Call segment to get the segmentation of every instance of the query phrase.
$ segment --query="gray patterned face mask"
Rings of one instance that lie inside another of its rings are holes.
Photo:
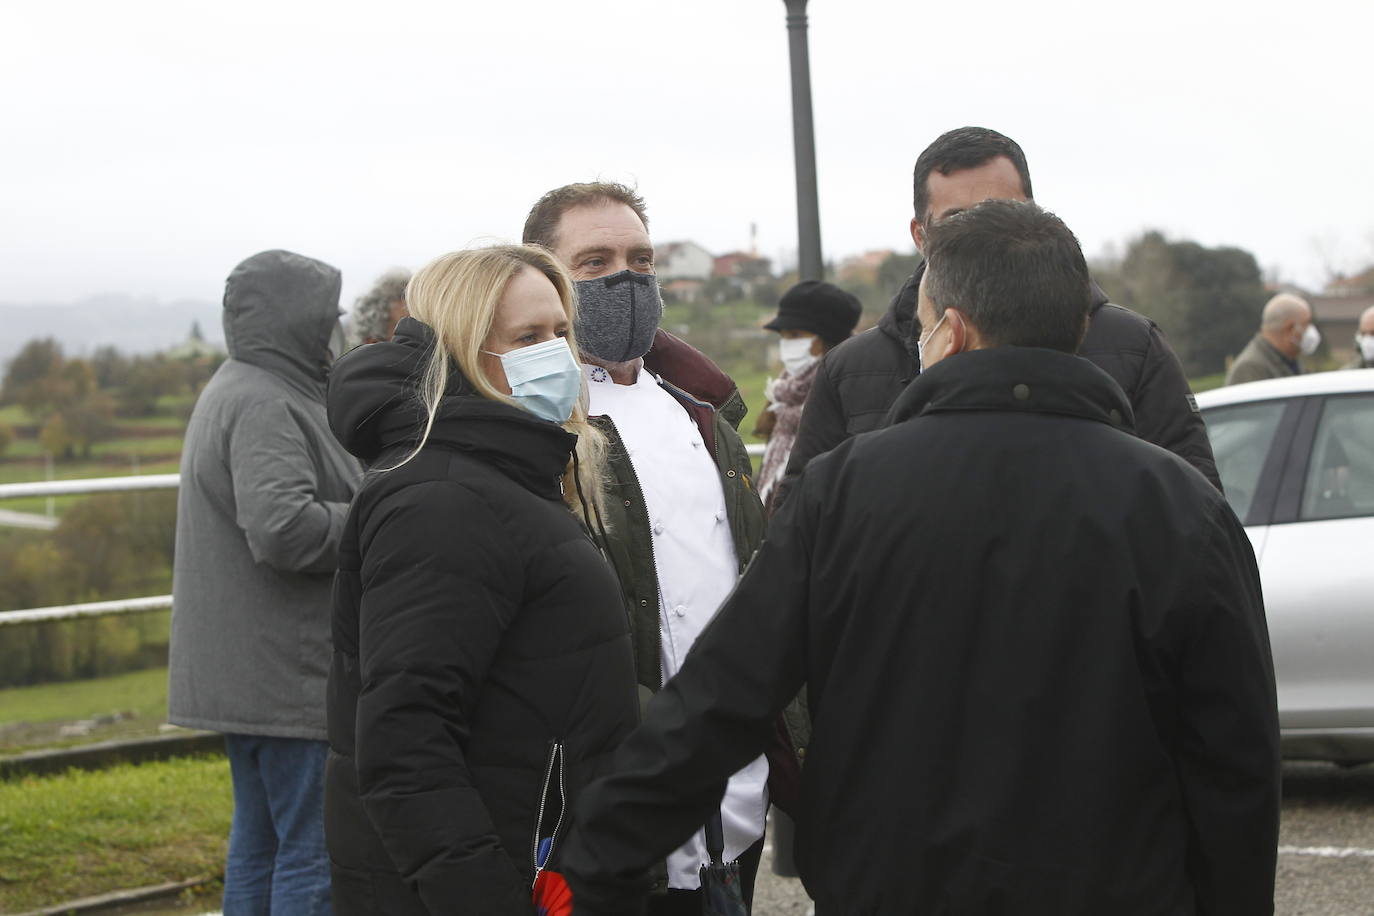
[[[583,353],[606,362],[618,363],[631,361],[648,353],[661,320],[663,307],[656,276],[627,269],[611,275],[576,282],[579,304],[576,322],[576,334],[579,348]]]

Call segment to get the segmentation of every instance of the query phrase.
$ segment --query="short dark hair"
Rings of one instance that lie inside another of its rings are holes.
[[[915,219],[925,227],[929,198],[928,178],[933,171],[946,176],[952,172],[979,167],[999,157],[1006,157],[1012,162],[1019,175],[1024,195],[1027,199],[1033,198],[1031,181],[1024,153],[1015,141],[998,132],[985,128],[968,126],[952,130],[941,135],[921,153],[915,164],[913,178],[913,201]]]
[[[618,183],[600,181],[568,184],[550,191],[542,196],[531,209],[525,222],[522,237],[523,244],[537,244],[552,249],[557,245],[557,227],[563,215],[575,207],[620,203],[632,209],[647,229],[648,223],[644,201],[634,188]]]
[[[941,221],[929,230],[925,290],[938,318],[949,307],[957,308],[979,332],[987,346],[1028,346],[1075,352],[1082,340],[1091,303],[1089,270],[1076,237],[1058,217],[1029,202],[990,200]]]

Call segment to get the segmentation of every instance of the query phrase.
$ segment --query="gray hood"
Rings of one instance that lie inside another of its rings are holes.
[[[327,352],[331,332],[339,318],[340,270],[322,262],[284,250],[270,250],[255,255],[241,262],[230,274],[225,284],[223,324],[228,353],[234,359],[262,368],[322,402],[327,376]]]

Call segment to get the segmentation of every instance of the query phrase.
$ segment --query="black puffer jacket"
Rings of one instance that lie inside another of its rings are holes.
[[[805,760],[795,860],[819,916],[946,914],[1059,916],[1267,916],[1272,913],[1280,781],[1275,685],[1259,579],[1249,539],[1219,492],[1181,459],[1129,436],[1131,411],[1119,387],[1101,370],[1066,353],[1006,346],[948,357],[911,385],[895,404],[893,427],[850,439],[808,468],[737,587],[619,751],[615,773],[587,788],[564,862],[582,916],[630,912],[646,868],[710,814],[727,774],[758,753],[772,732],[774,715],[805,682],[816,729]]]
[[[806,403],[779,496],[780,501],[811,459],[837,446],[848,437],[886,426],[888,410],[918,372],[913,322],[919,284],[924,268],[923,263],[897,294],[876,326],[840,344],[823,357]],[[1179,455],[1203,473],[1219,490],[1221,486],[1204,424],[1178,360],[1155,322],[1109,301],[1105,293],[1095,285],[1089,329],[1078,353],[1108,373],[1125,392],[1135,415],[1138,436]]]
[[[551,834],[561,794],[570,801],[591,777],[605,770],[609,753],[636,722],[638,709],[627,621],[616,579],[581,525],[560,499],[560,479],[576,437],[522,410],[468,393],[460,377],[442,403],[425,448],[402,468],[370,474],[354,501],[343,534],[336,584],[328,710],[330,746],[325,804],[336,913],[399,916],[448,913],[529,914],[534,832],[553,744],[561,744],[567,761],[563,792],[551,787],[543,835]],[[406,318],[392,342],[369,345],[347,355],[334,367],[329,394],[330,425],[348,450],[376,469],[399,462],[416,439],[420,416],[414,390],[433,338],[425,325]]]

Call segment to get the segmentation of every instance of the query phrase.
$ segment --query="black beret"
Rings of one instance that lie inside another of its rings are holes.
[[[829,346],[834,346],[850,336],[860,317],[862,309],[860,302],[854,295],[832,284],[821,281],[803,281],[790,288],[781,298],[776,316],[763,327],[773,331],[800,330],[816,334]]]

